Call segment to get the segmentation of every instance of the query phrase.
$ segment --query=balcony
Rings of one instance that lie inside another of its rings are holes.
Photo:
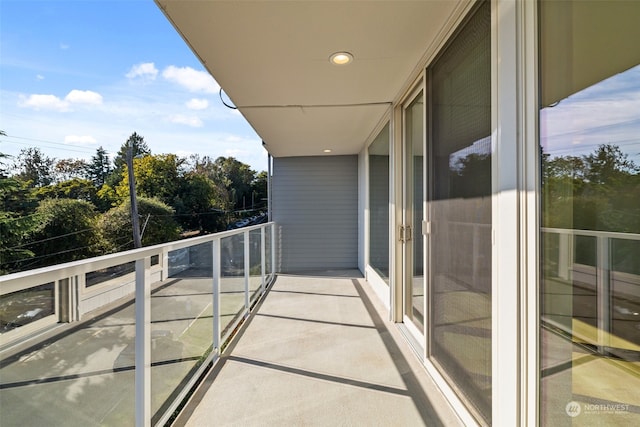
[[[356,425],[451,426],[462,425],[394,325],[385,319],[388,315],[359,271],[329,271],[302,275],[279,275],[265,300],[260,305],[237,341],[230,345],[229,351],[212,371],[176,421],[176,425],[196,426],[209,425],[319,425]]]
[[[204,371],[220,357],[221,351],[273,280],[274,251],[273,224],[266,224],[50,267],[0,277],[0,403],[3,425],[164,425]]]
[[[9,425],[181,425],[226,424],[323,424],[339,419],[349,423],[372,424],[402,419],[402,424],[456,425],[460,423],[392,324],[358,271],[343,271],[301,276],[274,275],[275,244],[273,223],[0,277],[2,321],[0,376],[2,423]],[[197,390],[176,420],[175,413],[192,389]],[[194,388],[212,366],[201,387]]]
[[[3,425],[91,426],[96,425],[316,425],[457,425],[461,423],[398,328],[388,321],[388,312],[358,270],[334,270],[300,275],[276,274],[276,225],[271,223],[0,277],[0,403]],[[640,235],[543,228],[545,251],[550,257],[545,264],[541,340],[557,357],[543,357],[541,384],[565,384],[573,362],[587,369],[573,374],[571,380],[585,401],[600,405],[610,401],[612,385],[635,380],[627,372],[636,372],[638,348],[634,327],[638,309],[633,296],[639,283],[634,264],[625,265],[627,246],[640,240]],[[590,367],[601,373],[596,381],[588,372]],[[589,253],[579,253],[578,246],[592,248]],[[579,285],[580,293],[569,289],[573,282]],[[625,396],[614,396],[623,403]],[[558,406],[563,402],[545,402]]]

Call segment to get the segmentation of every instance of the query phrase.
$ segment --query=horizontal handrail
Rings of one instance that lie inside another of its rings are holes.
[[[274,279],[276,252],[275,223],[263,224],[151,246],[119,253],[11,274],[0,277],[0,291],[4,296],[7,307],[14,307],[14,313],[21,313],[1,335],[0,353],[4,359],[0,369],[7,370],[12,382],[1,385],[14,388],[18,394],[31,392],[14,385],[33,381],[33,374],[44,383],[72,374],[89,376],[111,373],[104,386],[122,393],[134,398],[135,407],[127,406],[126,399],[106,402],[102,396],[87,390],[86,397],[100,407],[91,409],[101,417],[114,416],[111,422],[145,426],[165,424],[210,364],[217,360],[239,324],[247,318]],[[90,286],[87,282],[86,273],[134,262],[135,269],[99,272],[100,281]],[[46,339],[41,333],[56,322],[69,323],[78,322],[79,326],[60,330]],[[29,424],[30,411],[13,411],[10,423]],[[25,357],[24,348],[37,349],[38,358]],[[162,372],[163,379],[152,385],[152,372]],[[89,344],[78,347],[72,344],[76,333],[81,342]],[[46,342],[53,336],[63,344],[50,346]],[[52,393],[49,406],[54,406],[58,395]],[[95,332],[83,336],[87,328]],[[29,318],[30,324],[17,322]],[[128,372],[134,369],[135,381]],[[173,256],[171,251],[185,250]]]
[[[151,246],[74,261],[36,269],[23,271],[0,276],[0,295],[15,292],[57,280],[135,261],[144,258],[162,254],[167,252],[217,240],[272,225],[274,223],[267,223],[238,229],[225,231]]]
[[[548,227],[542,227],[540,231],[558,234],[565,234],[577,236],[596,237],[604,237],[612,239],[635,240],[640,240],[640,234],[633,233],[617,232],[602,231],[592,230],[572,229],[568,229]]]

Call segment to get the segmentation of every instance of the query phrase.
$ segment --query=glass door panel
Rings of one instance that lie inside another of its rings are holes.
[[[429,289],[429,304],[428,355],[448,379],[478,417],[489,423],[491,419],[491,256],[492,202],[491,163],[491,64],[490,9],[488,1],[477,9],[441,55],[428,70],[429,88],[428,165],[427,219],[430,225],[428,277]]]
[[[539,379],[540,424],[558,426],[640,426],[640,196],[640,119],[640,57],[636,46],[640,31],[636,17],[640,16],[640,3],[627,1],[589,2],[578,1],[552,2],[540,2],[540,82],[541,104],[539,113],[541,180],[540,280]]]
[[[402,235],[404,243],[405,263],[404,287],[405,309],[404,314],[422,334],[424,330],[425,305],[424,256],[424,241],[421,226],[423,218],[424,182],[423,176],[424,158],[424,96],[422,90],[404,110],[404,196],[405,200],[404,213],[404,221]]]
[[[389,204],[390,150],[389,123],[379,134],[369,148],[369,251],[369,265],[374,269],[387,285],[389,284],[389,262],[390,256],[389,233],[390,215]]]

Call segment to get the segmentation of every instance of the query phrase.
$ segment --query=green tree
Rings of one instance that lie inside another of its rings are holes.
[[[15,179],[9,177],[0,171],[0,274],[5,274],[14,270],[15,266],[18,261],[28,259],[34,256],[33,252],[23,246],[24,239],[31,231],[34,225],[34,219],[33,215],[26,215],[25,209],[25,197],[21,196],[29,193],[23,183]],[[5,154],[0,153],[0,160],[6,158]],[[19,209],[22,213],[13,211]],[[0,165],[4,165],[4,162],[0,162]],[[29,195],[26,198],[30,199]]]
[[[181,185],[178,194],[174,204],[179,221],[186,230],[198,230],[202,232],[216,232],[226,228],[224,211],[221,208],[220,197],[217,186],[206,176],[192,172],[187,174],[181,181]]]
[[[118,205],[119,200],[114,189],[110,185],[105,183],[101,187],[97,192],[96,199],[94,203],[99,211],[103,213]]]
[[[54,179],[54,174],[53,167],[56,159],[47,157],[38,147],[31,147],[30,148],[22,149],[17,158],[17,161],[14,167],[18,172],[16,178],[28,183],[29,187],[39,187],[51,184]]]
[[[232,157],[218,157],[215,161],[207,156],[201,157],[194,155],[189,158],[190,172],[199,175],[205,176],[213,183],[216,188],[218,208],[227,212],[249,209],[259,201],[267,198],[267,176],[265,171],[257,175],[247,164],[243,163]],[[234,214],[227,221],[234,221],[240,215]]]
[[[138,201],[138,210],[140,217],[140,222],[144,227],[142,238],[143,246],[157,244],[177,240],[180,235],[180,229],[173,216],[175,211],[169,206],[156,199],[151,199],[140,197]],[[127,201],[103,214],[98,221],[98,227],[107,245],[107,249],[111,252],[121,251],[133,248],[133,244],[130,201]]]
[[[148,155],[141,158],[137,158],[133,159],[134,176],[136,183],[136,191],[138,196],[150,198],[154,197],[171,206],[176,198],[182,177],[181,168],[185,161],[174,154],[164,154],[162,155]],[[121,201],[129,198],[128,172],[125,164],[122,179],[115,188],[116,194]]]
[[[590,183],[614,186],[622,184],[632,175],[639,172],[639,168],[633,161],[629,160],[628,155],[622,152],[618,146],[610,144],[602,144],[596,149],[595,153],[584,156],[584,166],[585,170],[584,175],[585,179]]]
[[[93,205],[85,200],[60,199],[46,199],[41,202],[36,210],[37,224],[28,237],[30,243],[26,245],[28,249],[35,253],[36,257],[22,265],[23,269],[39,267],[82,259],[100,254],[101,242],[96,226],[97,214]]]
[[[38,188],[34,191],[34,195],[39,199],[56,198],[63,198],[88,201],[95,204],[97,197],[97,192],[96,188],[89,180],[78,178],[74,178],[47,186]]]
[[[261,208],[266,207],[267,203],[268,191],[267,187],[268,183],[268,177],[266,171],[260,171],[255,177],[252,183],[252,197],[255,204],[255,208]]]
[[[640,233],[640,200],[637,196],[640,192],[640,169],[617,145],[601,144],[593,153],[581,156],[562,156],[551,159],[548,155],[543,154],[542,159],[543,188],[542,195],[545,207],[544,226],[548,227]]]
[[[104,184],[113,170],[108,154],[101,145],[96,151],[95,155],[93,155],[90,161],[86,166],[85,173],[86,171],[86,176],[94,185],[98,189]]]
[[[143,137],[134,132],[120,148],[114,159],[114,168],[112,172],[105,181],[114,188],[119,183],[123,176],[123,172],[126,166],[126,161],[129,149],[131,146],[133,158],[140,157],[151,154],[151,151],[148,146]]]
[[[83,178],[86,176],[86,172],[87,162],[82,159],[61,159],[56,161],[54,165],[54,169],[55,181],[61,182],[76,178]]]
[[[250,166],[239,161],[232,157],[219,157],[213,162],[212,169],[213,181],[222,187],[222,192],[225,196],[226,202],[226,207],[230,210],[246,209],[251,204],[251,198],[252,184],[256,173],[250,169]]]

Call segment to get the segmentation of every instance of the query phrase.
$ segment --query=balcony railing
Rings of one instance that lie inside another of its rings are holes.
[[[543,268],[545,283],[542,295],[542,319],[544,323],[593,348],[602,354],[637,359],[640,354],[640,343],[638,339],[638,320],[640,316],[640,234],[552,228],[543,228]]]
[[[275,251],[274,224],[270,223],[39,269],[0,277],[0,404],[3,424],[12,425],[165,425],[207,366],[219,357],[222,348],[272,281],[274,275]]]

